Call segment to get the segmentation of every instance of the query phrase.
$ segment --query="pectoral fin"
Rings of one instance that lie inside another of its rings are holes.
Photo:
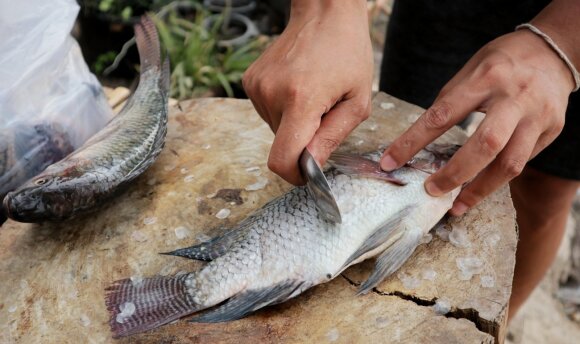
[[[302,281],[288,280],[270,287],[256,290],[248,290],[232,297],[227,301],[221,305],[197,315],[190,319],[191,322],[207,323],[211,323],[231,321],[239,319],[261,308],[271,304],[281,303],[309,288],[310,286]]]
[[[341,271],[349,266],[357,263],[365,259],[372,257],[380,252],[381,247],[385,247],[391,242],[396,240],[403,234],[401,226],[403,220],[409,213],[413,206],[409,206],[402,209],[398,212],[366,239],[362,245],[347,259],[343,266],[339,271]],[[378,250],[378,252],[372,252]]]
[[[339,171],[347,175],[359,176],[383,180],[398,185],[406,185],[407,183],[394,175],[392,172],[387,172],[382,170],[378,162],[356,155],[344,153],[333,153],[329,158],[328,162]]]
[[[413,230],[405,230],[403,235],[390,246],[377,258],[374,270],[370,276],[359,288],[358,294],[365,294],[402,266],[412,254],[420,243],[423,235],[421,231]]]

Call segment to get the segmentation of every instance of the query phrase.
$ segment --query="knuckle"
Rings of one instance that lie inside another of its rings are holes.
[[[466,189],[462,192],[461,197],[461,201],[466,204],[469,208],[474,207],[479,201],[485,197],[485,196],[482,190],[476,187],[471,187],[473,188]]]
[[[504,175],[511,179],[521,174],[524,168],[526,163],[526,159],[520,158],[507,158],[500,161],[500,169]]]
[[[243,74],[242,79],[242,85],[243,89],[247,92],[251,91],[252,81],[252,77],[251,72],[252,71],[248,70]]]
[[[502,139],[490,128],[484,128],[478,136],[479,142],[481,149],[482,153],[489,155],[495,155],[502,149],[503,145]]]
[[[553,132],[556,136],[560,134],[563,129],[565,124],[565,120],[563,116],[558,116],[554,121],[553,128]]]
[[[370,116],[371,110],[367,102],[358,101],[354,103],[353,108],[353,112],[356,117],[357,118],[361,121],[363,121],[369,118]]]
[[[271,95],[273,92],[273,88],[271,84],[269,82],[265,81],[260,81],[258,84],[258,92],[262,98],[268,99]]]
[[[336,138],[326,137],[321,137],[319,140],[319,144],[322,148],[328,152],[331,152],[335,150],[340,144],[340,140]]]
[[[449,103],[445,102],[441,102],[434,105],[428,109],[422,117],[425,126],[430,129],[442,129],[446,128],[449,124],[454,114],[453,107]]]
[[[490,56],[483,60],[480,65],[481,75],[487,80],[493,82],[504,79],[509,77],[510,72],[514,67],[515,64],[513,59],[509,56],[503,52],[497,50],[493,50],[490,55]]]
[[[275,155],[271,154],[269,157],[267,164],[268,168],[273,172],[279,175],[281,175],[285,170],[286,165],[282,159],[280,159]]]
[[[450,191],[459,186],[463,184],[462,178],[455,167],[451,165],[447,165],[445,170],[440,173],[436,181],[436,182],[442,190],[442,191],[446,192]]]
[[[447,186],[447,189],[452,189],[457,187],[463,184],[463,181],[461,176],[457,173],[448,173],[446,176],[446,181],[445,185]]]
[[[443,97],[449,93],[452,87],[448,84],[447,84],[442,88],[441,89],[438,94],[438,97]]]
[[[294,77],[289,80],[286,86],[286,96],[290,102],[300,101],[308,94],[307,88],[303,82],[298,78]]]

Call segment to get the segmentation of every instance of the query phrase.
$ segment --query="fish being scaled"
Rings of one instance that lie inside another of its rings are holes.
[[[14,190],[31,178],[43,171],[48,166],[60,160],[73,151],[73,147],[66,132],[57,124],[40,123],[36,124],[24,123],[14,123],[0,133],[0,203],[8,192]],[[0,206],[0,226],[6,221],[6,215]]]
[[[382,172],[378,163],[379,154],[365,156],[346,154],[334,154],[329,161],[333,167],[326,174],[342,214],[342,225],[325,221],[318,213],[312,198],[305,187],[297,187],[268,203],[225,234],[192,247],[165,253],[209,262],[200,270],[171,277],[158,276],[136,281],[128,279],[117,281],[106,289],[106,305],[111,317],[109,323],[114,337],[125,336],[152,329],[198,311],[190,320],[194,322],[221,322],[239,319],[263,307],[283,302],[318,284],[329,282],[349,266],[378,255],[374,271],[360,287],[359,293],[366,293],[401,266],[412,254],[424,236],[448,211],[459,192],[459,188],[441,197],[433,197],[427,194],[423,185],[426,178],[448,160],[456,147],[439,148],[435,151],[422,150],[408,165],[392,172]]]
[[[112,119],[104,128],[93,136],[77,150],[59,162],[50,166],[44,171],[13,192],[9,193],[4,200],[4,207],[9,217],[22,222],[38,222],[48,220],[60,220],[69,218],[79,213],[93,209],[116,193],[120,187],[142,174],[156,159],[163,147],[166,133],[168,106],[169,76],[169,61],[167,57],[161,64],[160,46],[155,25],[149,17],[143,17],[141,23],[135,26],[135,34],[141,62],[141,74],[138,87],[119,114]]]

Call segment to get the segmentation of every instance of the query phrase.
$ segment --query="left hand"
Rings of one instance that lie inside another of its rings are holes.
[[[443,88],[434,103],[421,117],[386,150],[381,160],[381,167],[388,171],[399,167],[412,158],[417,152],[474,111],[486,112],[485,119],[474,133],[445,166],[426,180],[425,187],[430,195],[439,196],[469,182],[457,198],[450,213],[455,216],[461,215],[494,191],[521,173],[526,163],[555,139],[563,128],[568,98],[574,86],[571,73],[559,56],[539,37],[527,30],[520,30],[501,37],[485,45]]]

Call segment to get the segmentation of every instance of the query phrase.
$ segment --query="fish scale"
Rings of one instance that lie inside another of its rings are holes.
[[[130,280],[119,280],[107,289],[106,304],[111,316],[110,325],[115,338],[147,330],[189,314],[199,312],[190,320],[196,322],[217,322],[237,319],[265,306],[282,302],[317,284],[328,282],[348,267],[370,257],[378,256],[374,270],[359,292],[366,293],[402,265],[420,243],[422,238],[450,209],[459,189],[441,197],[432,197],[425,192],[423,184],[429,175],[428,166],[442,166],[439,158],[426,150],[416,161],[422,168],[405,167],[390,173],[379,170],[376,154],[371,158],[337,153],[330,159],[335,169],[326,173],[342,214],[342,224],[326,222],[318,213],[314,201],[305,187],[298,187],[269,202],[221,237],[188,248],[166,253],[191,258],[199,257],[201,252],[214,252],[216,258],[197,271],[180,278],[186,289],[187,296],[175,292],[175,277],[155,277],[149,280],[149,291],[131,284]],[[122,323],[116,321],[121,305],[127,302],[134,303],[137,312]],[[150,300],[153,294],[158,299],[144,308],[142,300]],[[173,302],[180,302],[181,307],[175,308]]]
[[[138,87],[128,100],[119,114],[112,119],[109,123],[74,152],[59,162],[50,166],[43,172],[16,190],[7,195],[4,201],[4,207],[11,218],[23,222],[38,222],[48,220],[63,220],[84,212],[92,210],[114,195],[126,184],[140,175],[155,161],[163,147],[167,128],[167,109],[169,85],[169,64],[168,57],[162,64],[159,42],[153,21],[145,16],[135,28],[135,35],[141,61],[141,73]]]

